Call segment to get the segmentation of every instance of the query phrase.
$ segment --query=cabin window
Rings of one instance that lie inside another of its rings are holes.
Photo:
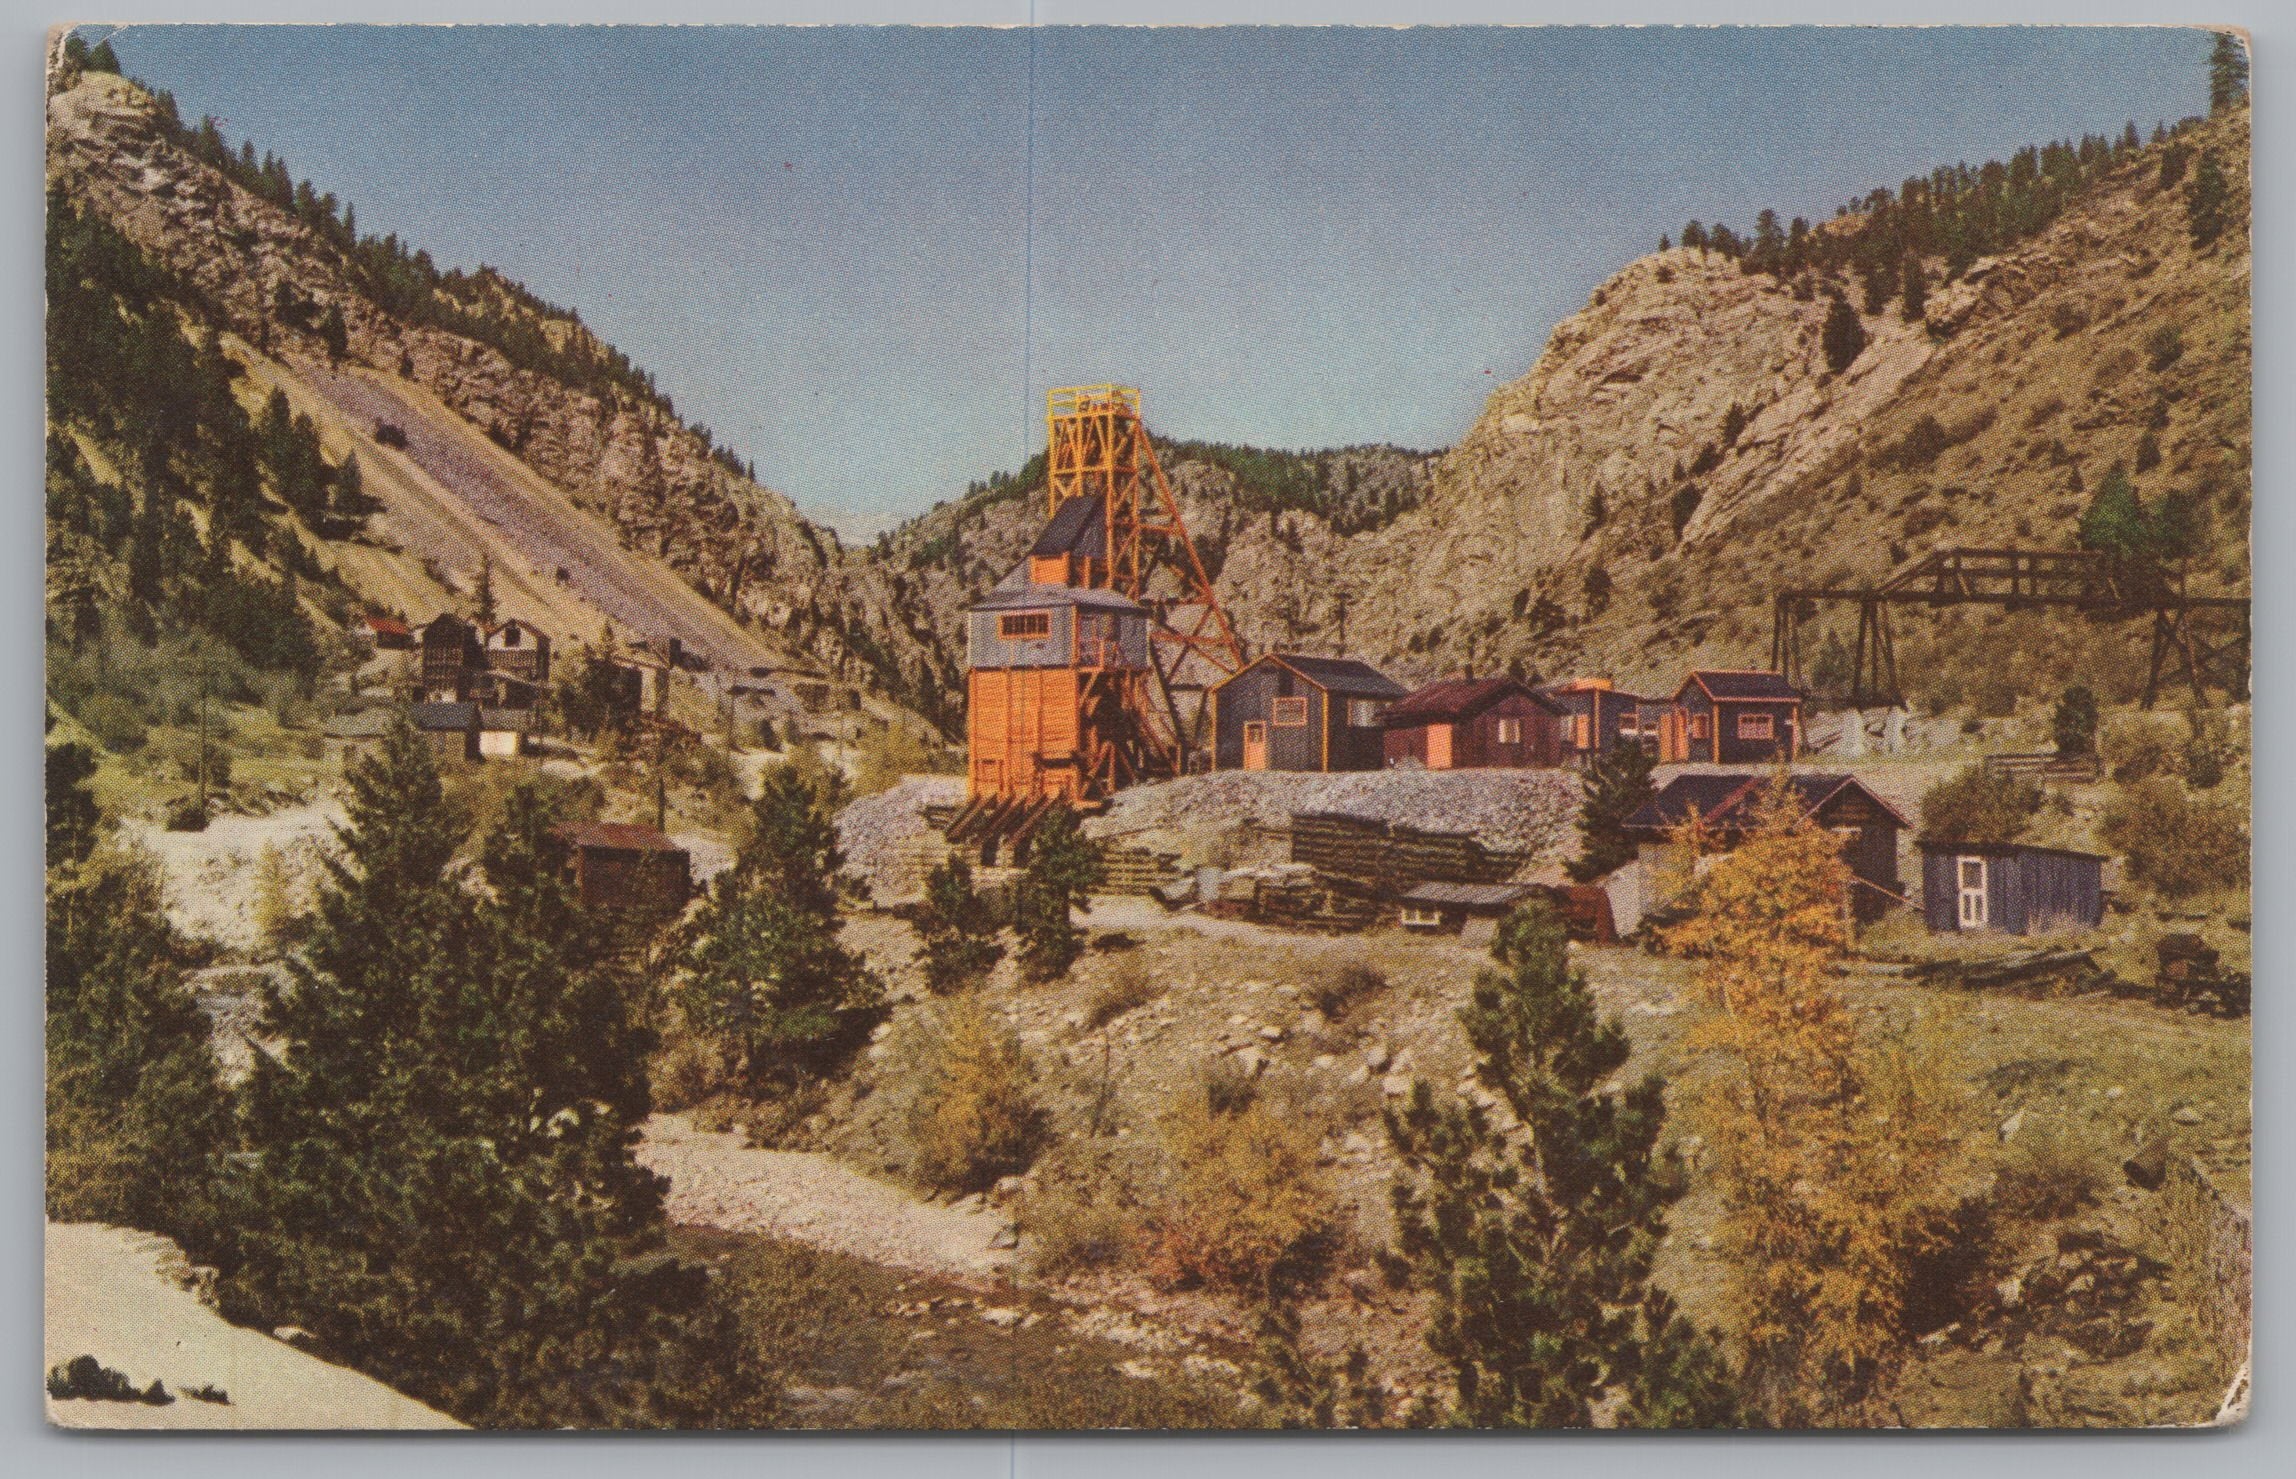
[[[1039,611],[1001,614],[998,621],[998,633],[1001,640],[1020,640],[1049,637],[1051,629],[1051,613]]]
[[[1775,717],[1766,713],[1745,713],[1737,717],[1737,737],[1746,740],[1771,740],[1775,738]]]
[[[1276,727],[1305,727],[1308,722],[1308,703],[1305,696],[1292,697],[1279,697],[1273,700],[1272,721]]]
[[[1630,710],[1620,716],[1619,725],[1619,732],[1622,736],[1631,737],[1637,735],[1637,716]]]
[[[1496,742],[1501,745],[1512,746],[1522,744],[1522,719],[1513,717],[1501,717],[1496,722]]]
[[[1692,713],[1688,719],[1688,734],[1692,740],[1703,740],[1709,737],[1708,716],[1702,713]]]
[[[1379,701],[1368,699],[1350,699],[1347,706],[1347,722],[1352,728],[1376,728],[1380,723],[1383,707]]]
[[[517,647],[521,645],[522,633],[518,627],[511,625],[504,628],[500,634],[502,645],[506,647]]]
[[[1405,928],[1426,929],[1440,929],[1443,923],[1442,911],[1438,908],[1420,905],[1404,904],[1400,911],[1400,922]]]

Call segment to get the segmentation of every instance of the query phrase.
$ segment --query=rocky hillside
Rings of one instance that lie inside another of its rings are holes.
[[[1310,500],[1249,509],[1223,468],[1175,461],[1187,517],[1215,562],[1220,595],[1251,648],[1348,649],[1412,680],[1463,669],[1609,673],[1631,686],[1665,687],[1693,662],[1740,666],[1767,660],[1770,595],[1780,584],[1867,579],[1941,544],[2069,546],[2101,478],[2120,462],[2147,503],[2185,493],[2201,514],[2194,588],[2246,589],[2249,440],[2249,255],[2242,228],[2196,247],[2187,199],[2197,160],[2214,158],[2231,186],[2224,217],[2247,220],[2248,138],[2242,109],[2100,165],[2047,228],[1946,277],[1946,254],[1928,256],[1925,314],[1909,321],[1896,300],[1859,316],[1867,344],[1839,374],[1830,370],[1820,337],[1832,294],[1865,300],[1846,260],[1788,280],[1706,247],[1668,249],[1628,264],[1555,330],[1528,374],[1498,390],[1456,448],[1398,469],[1414,490],[1387,517],[1351,524]],[[1026,474],[975,491],[898,532],[880,557],[947,632],[950,612],[1009,568],[1041,512]],[[2015,616],[2001,648],[2035,694],[2078,674],[2110,693],[2129,685],[2129,634]],[[1965,677],[1952,662],[1971,623],[2000,627],[2001,616],[1908,618],[1898,640],[1907,683],[1943,705]],[[1342,465],[1402,454],[1318,454]],[[1817,227],[1819,235],[1857,229],[1854,217]]]
[[[172,280],[239,360],[372,466],[396,463],[382,447],[405,453],[407,477],[464,505],[428,522],[542,525],[520,565],[542,563],[552,547],[594,548],[589,527],[734,619],[715,622],[680,599],[623,570],[586,599],[636,636],[667,628],[722,659],[823,667],[899,696],[924,650],[888,608],[868,604],[884,583],[853,576],[833,534],[806,521],[785,496],[756,484],[704,429],[686,424],[644,376],[579,322],[491,272],[438,274],[424,255],[358,235],[348,212],[288,180],[284,164],[227,149],[211,126],[186,127],[172,106],[113,73],[62,75],[49,102],[49,180],[58,197],[115,228]],[[443,538],[426,555],[447,592],[471,589],[486,542]],[[382,422],[416,431],[411,447],[372,441]],[[580,516],[569,520],[553,505],[560,498]],[[473,432],[493,445],[468,447]]]

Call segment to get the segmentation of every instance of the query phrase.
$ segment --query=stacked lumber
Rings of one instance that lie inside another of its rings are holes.
[[[1179,854],[1127,843],[1105,845],[1102,853],[1105,868],[1104,891],[1111,894],[1148,895],[1180,879]]]

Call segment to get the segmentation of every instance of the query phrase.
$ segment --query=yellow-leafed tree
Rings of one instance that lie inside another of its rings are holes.
[[[1783,1426],[1859,1420],[1910,1343],[1906,1320],[1920,1262],[1950,1236],[1951,1185],[1961,1153],[1952,1128],[1951,1095],[1926,1057],[1899,1034],[1862,1035],[1830,969],[1852,943],[1847,903],[1850,874],[1835,837],[1809,818],[1781,778],[1739,847],[1713,861],[1697,882],[1694,916],[1673,930],[1671,944],[1701,961],[1700,983],[1714,1012],[1697,1037],[1722,1060],[1700,1103],[1726,1205],[1723,1240],[1739,1316],[1745,1397],[1766,1420]]]

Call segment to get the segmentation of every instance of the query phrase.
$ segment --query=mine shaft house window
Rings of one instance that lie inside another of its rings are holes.
[[[1400,922],[1405,928],[1426,929],[1439,929],[1443,922],[1441,911],[1437,908],[1406,904],[1400,908]]]
[[[1049,637],[1051,623],[1050,612],[1023,612],[1003,615],[999,618],[999,635],[1001,639],[1012,640]]]
[[[1708,737],[1708,716],[1704,714],[1692,714],[1689,718],[1689,736],[1693,739],[1703,740]]]
[[[1278,727],[1304,727],[1308,721],[1308,709],[1307,700],[1304,696],[1294,697],[1278,697],[1273,702],[1272,721]]]
[[[1379,726],[1383,707],[1378,701],[1367,699],[1350,699],[1347,708],[1347,724],[1355,728],[1373,728]]]
[[[1737,735],[1739,739],[1756,740],[1770,740],[1775,737],[1774,715],[1749,713],[1737,717]]]
[[[1509,746],[1518,745],[1522,742],[1522,721],[1518,718],[1508,718],[1502,717],[1496,721],[1496,743]]]

